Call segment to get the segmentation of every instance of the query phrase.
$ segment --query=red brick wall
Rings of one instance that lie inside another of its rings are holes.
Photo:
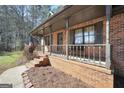
[[[121,70],[124,69],[124,13],[120,14],[119,14],[112,17],[111,19],[110,34],[110,40],[112,47],[112,61],[115,67],[121,69]]]

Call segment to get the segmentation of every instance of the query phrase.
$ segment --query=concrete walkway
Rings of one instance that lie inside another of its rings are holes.
[[[23,65],[24,66],[18,66],[7,70],[0,75],[0,84],[12,84],[14,88],[24,88],[23,81],[21,74],[28,69]]]

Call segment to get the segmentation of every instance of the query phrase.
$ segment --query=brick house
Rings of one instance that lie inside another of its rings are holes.
[[[123,72],[124,63],[124,6],[114,5],[116,6],[110,6],[112,5],[107,6],[101,5],[78,5],[80,6],[74,5],[68,5],[70,6],[66,6],[60,11],[49,18],[44,22],[34,29],[31,31],[32,35],[40,36],[42,41],[41,46],[40,46],[43,53],[49,53],[50,55],[59,57],[68,60],[72,60],[76,62],[79,62],[83,64],[85,63],[86,64],[106,69],[106,70],[113,71],[113,67],[120,71],[118,72]],[[96,84],[96,88],[100,85]],[[121,75],[124,73],[120,73]],[[106,84],[105,87],[107,87]]]

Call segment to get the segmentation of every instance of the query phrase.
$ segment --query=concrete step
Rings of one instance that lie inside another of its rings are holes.
[[[43,61],[44,57],[40,57],[42,58],[37,59],[39,58],[34,58],[34,61],[40,61],[38,62]]]
[[[36,64],[39,64],[39,62],[35,63],[37,62],[33,63],[30,63],[31,66],[35,67]]]
[[[47,64],[48,59],[44,56],[43,56],[39,58],[34,58],[34,60],[32,60],[28,63],[26,63],[26,67],[28,68],[35,67],[36,63],[38,65],[40,65],[41,60],[43,63],[42,65],[45,64],[43,65]]]
[[[35,66],[30,63],[26,63],[26,67],[29,68],[31,68]]]
[[[44,60],[44,58],[36,59],[36,58],[33,60],[29,62],[33,65],[38,64],[42,61]]]
[[[33,60],[29,62],[33,65],[38,64],[39,64],[40,61]]]

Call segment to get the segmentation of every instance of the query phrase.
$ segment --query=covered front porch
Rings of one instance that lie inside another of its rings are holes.
[[[66,6],[64,9],[51,17],[46,21],[42,24],[33,30],[32,34],[35,35],[40,36],[41,38],[41,45],[39,45],[40,49],[41,50],[43,54],[47,54],[57,56],[65,59],[66,60],[73,60],[84,63],[91,64],[107,68],[108,69],[110,69],[111,63],[111,58],[110,51],[111,47],[109,41],[109,33],[110,25],[109,27],[110,22],[111,10],[111,6]],[[82,37],[78,32],[82,32],[83,33]],[[94,29],[88,30],[86,30],[91,28],[95,28]],[[77,32],[77,34],[72,34],[73,32],[75,33]],[[80,31],[78,30],[83,29]],[[102,22],[102,27],[101,25]],[[97,29],[96,27],[97,24]],[[92,17],[91,15],[92,13]],[[88,31],[88,35],[87,33]]]

